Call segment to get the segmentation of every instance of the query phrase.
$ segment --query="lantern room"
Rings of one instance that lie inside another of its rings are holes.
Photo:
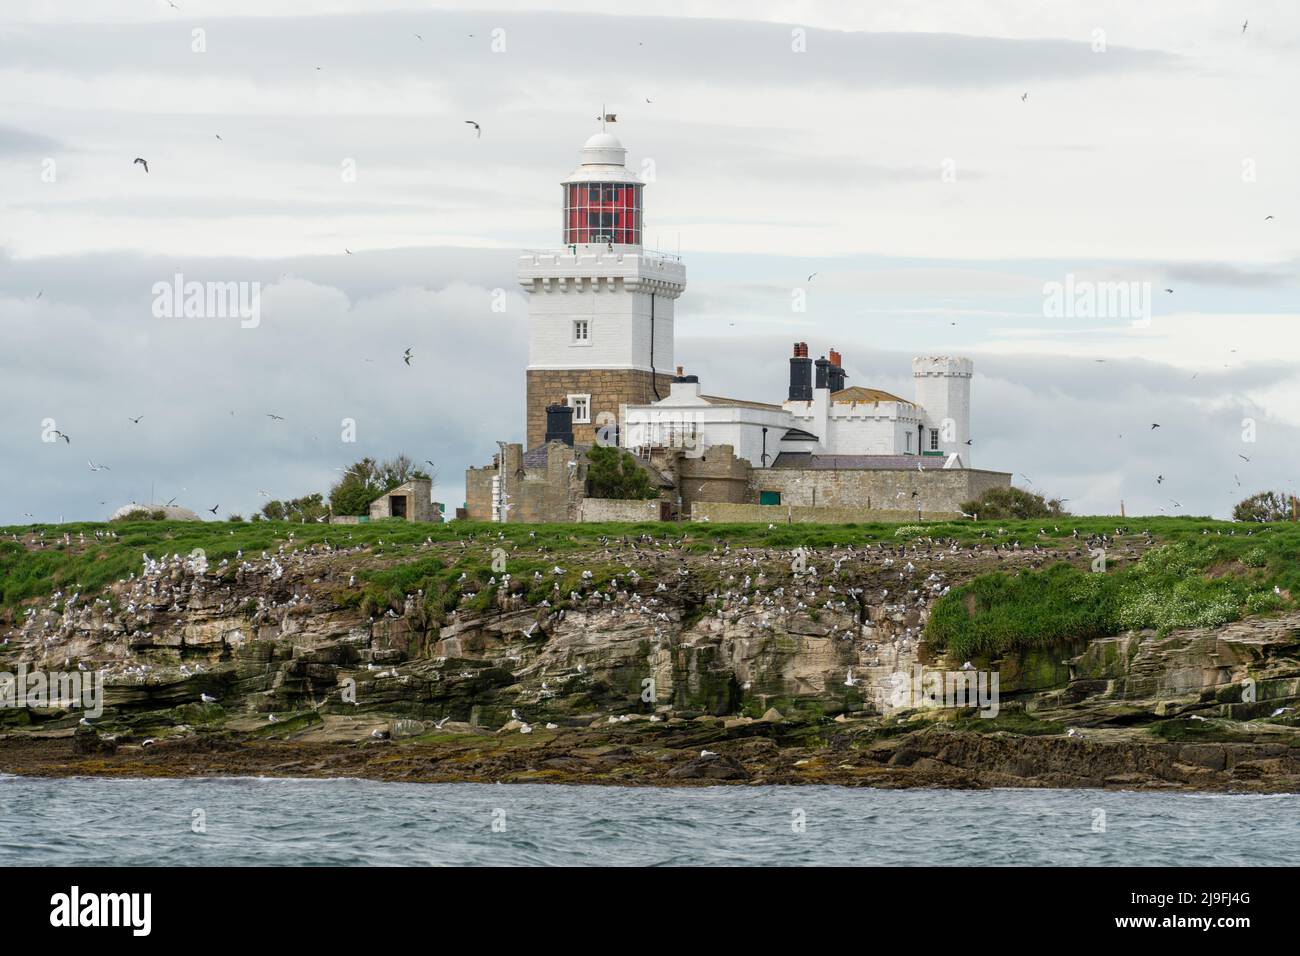
[[[626,150],[612,133],[600,132],[588,139],[582,151],[582,163],[563,184],[563,241],[565,245],[590,244],[640,245],[642,226],[642,185],[625,167]]]

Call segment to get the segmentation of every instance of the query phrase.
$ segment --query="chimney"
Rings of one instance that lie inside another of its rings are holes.
[[[815,378],[815,389],[825,389],[829,387],[829,369],[831,364],[824,355],[815,362],[816,371]]]
[[[547,421],[544,442],[559,441],[572,447],[574,443],[574,437],[572,427],[573,408],[565,404],[547,405],[546,411]]]
[[[788,396],[789,401],[812,401],[811,361],[808,356],[808,348],[807,343],[797,342],[794,345],[793,356],[790,360],[790,382]]]
[[[844,389],[847,376],[842,367],[842,356],[837,350],[831,349],[828,354],[830,365],[828,372],[828,382],[831,393],[835,393]]]
[[[671,381],[670,396],[675,397],[683,397],[688,396],[697,397],[701,394],[698,375],[681,375],[682,368],[678,367],[679,374]]]

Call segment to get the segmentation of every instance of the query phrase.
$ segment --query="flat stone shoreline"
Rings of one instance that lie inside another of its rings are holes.
[[[1285,727],[1250,741],[1156,742],[1139,730],[1095,730],[1081,737],[972,732],[929,725],[913,732],[884,731],[872,721],[757,721],[728,728],[722,720],[621,724],[603,728],[564,728],[493,732],[462,724],[414,737],[383,740],[385,721],[367,718],[332,717],[286,740],[228,730],[217,733],[192,732],[161,739],[104,736],[83,729],[10,733],[0,736],[0,772],[40,777],[95,776],[130,778],[240,776],[367,779],[408,782],[540,782],[636,786],[773,785],[811,784],[887,788],[1062,788],[1275,794],[1300,792],[1300,735]]]

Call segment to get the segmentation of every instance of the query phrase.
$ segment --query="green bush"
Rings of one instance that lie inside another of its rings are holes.
[[[978,498],[962,503],[960,507],[961,511],[985,520],[1052,518],[1068,515],[1059,499],[1046,499],[1042,496],[1016,487],[990,489]]]
[[[1233,519],[1239,521],[1265,522],[1284,521],[1290,519],[1290,505],[1288,497],[1283,492],[1273,491],[1264,491],[1251,496],[1238,503],[1233,510]]]
[[[591,497],[617,499],[648,499],[656,497],[658,493],[647,471],[639,466],[631,454],[624,450],[608,446],[593,446],[588,453],[590,464],[587,475],[588,490]]]

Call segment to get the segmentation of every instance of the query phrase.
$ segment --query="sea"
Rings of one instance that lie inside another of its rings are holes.
[[[1033,789],[981,790],[880,790],[823,786],[719,786],[699,788],[637,788],[535,784],[407,784],[348,779],[203,778],[193,779],[30,778],[0,775],[0,865],[311,866],[779,865],[988,866],[1010,865],[1249,866],[1291,865],[1300,857],[1300,795],[1220,795]]]

